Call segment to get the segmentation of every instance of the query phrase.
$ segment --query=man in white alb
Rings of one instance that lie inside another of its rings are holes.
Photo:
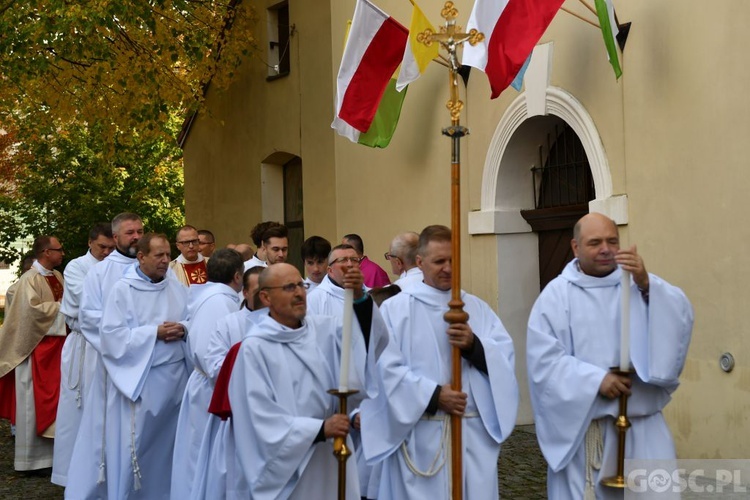
[[[239,306],[238,294],[242,289],[243,265],[242,257],[234,249],[219,249],[207,264],[208,283],[190,287],[187,325],[189,333],[188,346],[194,369],[190,376],[182,398],[178,422],[173,462],[171,496],[176,499],[184,499],[189,498],[198,455],[209,414],[208,408],[213,390],[213,382],[209,376],[206,357],[210,340],[216,329],[218,321],[238,310]]]
[[[463,417],[463,485],[464,499],[496,500],[498,496],[497,459],[501,443],[511,434],[515,423],[519,395],[514,370],[514,353],[511,339],[498,317],[485,302],[465,292],[460,293],[469,317],[468,323],[447,324],[444,318],[451,296],[452,264],[451,230],[444,226],[427,226],[420,235],[417,262],[424,274],[424,281],[409,287],[383,303],[380,309],[391,334],[388,344],[377,360],[378,393],[361,404],[362,449],[370,464],[383,464],[377,497],[381,500],[413,498],[446,499],[450,497],[451,463],[449,447],[451,414]],[[451,349],[455,346],[461,351],[462,389],[452,390]]]
[[[340,320],[326,316],[306,315],[306,286],[298,270],[289,264],[280,263],[267,268],[260,276],[260,299],[270,312],[254,324],[239,349],[227,387],[234,426],[235,447],[241,469],[249,484],[251,498],[330,499],[337,495],[337,462],[332,453],[330,438],[347,438],[350,426],[349,416],[335,413],[336,403],[327,390],[339,386],[340,348],[338,339],[341,331]],[[346,499],[359,500],[359,487],[355,462],[351,460],[346,463],[347,478]],[[361,288],[361,277],[344,282],[344,286]],[[364,321],[357,315],[360,324]]]
[[[65,280],[63,299],[60,310],[70,331],[62,350],[60,396],[57,413],[52,476],[52,482],[62,486],[66,485],[68,467],[83,411],[83,407],[97,361],[97,354],[88,343],[82,334],[78,322],[79,307],[85,276],[94,265],[108,256],[115,248],[110,222],[96,225],[90,230],[88,244],[89,249],[86,254],[69,262],[65,268],[64,275]]]
[[[419,235],[414,232],[405,232],[399,234],[392,240],[389,251],[385,256],[391,265],[393,274],[400,276],[393,284],[397,285],[403,290],[411,284],[421,282],[423,278],[423,274],[421,270],[417,265],[416,258],[419,240]]]
[[[675,459],[674,442],[661,412],[678,385],[690,341],[693,319],[692,307],[682,291],[647,271],[636,247],[621,250],[617,226],[603,214],[591,213],[577,221],[571,245],[576,258],[567,265],[561,274],[546,286],[533,307],[528,323],[527,351],[529,383],[538,441],[548,464],[548,494],[551,499],[622,498],[622,491],[600,486],[600,478],[616,475],[618,435],[613,423],[619,412],[618,401],[620,394],[629,394],[628,411],[631,426],[626,436],[625,458]],[[630,358],[636,373],[630,378],[612,373],[609,368],[620,365],[620,324],[623,269],[631,273],[628,289],[630,296]]]
[[[106,459],[106,477],[102,486],[106,493],[87,490],[87,484],[79,484],[70,476],[66,490],[66,498],[88,498],[96,496],[111,498],[166,498],[169,494],[173,452],[179,408],[189,373],[184,323],[187,316],[187,289],[176,280],[166,278],[170,260],[170,243],[164,234],[147,233],[138,242],[137,264],[127,268],[123,276],[112,288],[103,311],[101,325],[101,355],[107,378],[105,390],[107,394],[105,413],[97,416],[104,425],[106,440],[104,451]],[[82,426],[88,424],[84,418]]]
[[[112,232],[116,249],[103,260],[92,267],[85,276],[79,307],[78,323],[82,334],[93,349],[92,353],[96,359],[89,390],[84,399],[80,425],[75,441],[68,471],[68,484],[75,484],[78,492],[86,492],[90,495],[105,496],[106,492],[104,483],[106,479],[106,457],[103,449],[106,443],[106,438],[102,416],[105,411],[108,395],[105,390],[107,379],[106,371],[101,363],[101,339],[100,328],[103,309],[110,292],[128,268],[133,266],[137,260],[137,244],[144,233],[142,219],[136,214],[124,211],[112,219]],[[85,493],[72,498],[86,497]]]

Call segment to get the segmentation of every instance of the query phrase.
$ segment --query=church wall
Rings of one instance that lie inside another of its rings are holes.
[[[302,158],[305,228],[307,235],[318,234],[331,238],[335,236],[335,213],[332,152],[333,140],[328,127],[333,103],[328,79],[331,66],[330,51],[330,12],[303,1],[289,1],[290,22],[295,28],[290,44],[291,64],[290,75],[267,82],[267,52],[268,42],[265,9],[258,8],[259,21],[256,26],[257,50],[240,68],[235,83],[225,92],[210,88],[207,96],[208,110],[195,121],[185,144],[185,173],[186,219],[190,224],[214,230],[218,246],[240,242],[250,242],[249,231],[263,217],[261,165],[267,158],[297,156]],[[265,192],[265,196],[281,196],[281,193]]]
[[[616,82],[597,31],[565,13],[559,13],[541,42],[554,41],[550,84],[571,93],[584,106],[593,119],[607,155],[612,179],[612,194],[627,194],[629,223],[620,229],[624,244],[637,244],[648,268],[685,290],[696,310],[694,337],[680,388],[665,413],[673,431],[680,457],[739,458],[747,455],[748,409],[750,405],[747,362],[748,342],[741,326],[748,269],[742,265],[747,229],[740,219],[747,210],[748,173],[744,139],[750,131],[746,121],[740,118],[750,103],[742,87],[750,75],[746,66],[736,63],[748,38],[740,20],[747,17],[748,8],[735,3],[708,8],[697,2],[633,2],[618,4],[619,20],[634,22],[623,60],[623,78]],[[489,105],[483,99],[490,91],[485,79],[478,78],[470,83],[471,157],[483,156],[494,128],[517,93],[510,89]],[[718,357],[725,351],[733,352],[738,365],[730,375],[719,370]],[[569,7],[584,14],[577,2],[567,2]],[[500,260],[519,256],[499,253]],[[485,131],[479,124],[492,124]],[[740,243],[716,245],[722,241]]]
[[[598,30],[561,11],[539,43],[554,42],[550,86],[562,88],[580,102],[592,117],[606,153],[612,182],[612,195],[627,194],[629,222],[620,228],[624,245],[637,244],[648,268],[686,291],[696,311],[694,336],[680,387],[665,413],[674,434],[680,457],[738,458],[748,455],[747,439],[750,402],[746,353],[750,351],[742,323],[748,267],[742,265],[748,229],[741,219],[748,208],[746,189],[750,175],[747,168],[745,140],[750,128],[743,116],[750,100],[743,88],[750,76],[748,67],[738,62],[748,38],[740,20],[747,18],[749,8],[735,3],[708,8],[697,2],[657,2],[636,1],[617,4],[620,22],[634,22],[622,60],[624,76],[616,82]],[[479,209],[482,165],[495,128],[518,93],[509,88],[496,100],[490,102],[487,78],[474,70],[469,84],[468,111],[468,156],[471,160],[469,208]],[[500,278],[514,279],[504,263],[524,258],[510,244],[498,246]],[[721,353],[732,352],[738,365],[731,374],[723,373],[718,366]],[[579,3],[570,1],[565,6],[585,15]],[[482,296],[493,305],[498,304],[492,292]],[[734,244],[716,245],[721,241],[739,242]],[[523,342],[516,342],[520,357]],[[471,236],[471,248],[478,237]],[[503,312],[503,296],[499,308]]]
[[[749,342],[744,319],[748,294],[746,284],[750,276],[744,245],[750,242],[750,231],[744,217],[750,207],[746,188],[750,183],[746,147],[750,126],[745,116],[750,104],[745,82],[750,81],[750,68],[739,62],[749,39],[743,22],[750,14],[750,6],[740,2],[727,2],[709,6],[696,1],[629,2],[623,17],[640,21],[631,36],[633,53],[628,55],[625,84],[627,183],[630,202],[631,240],[647,258],[649,268],[684,289],[694,305],[696,318],[693,339],[681,386],[667,412],[681,455],[712,458],[742,458],[750,453],[748,442],[750,398]],[[720,371],[719,358],[723,352],[732,352],[738,364],[729,374]]]
[[[418,232],[428,224],[450,224],[450,160],[447,140],[440,135],[440,127],[445,124],[447,113],[433,104],[448,99],[443,79],[435,80],[434,73],[422,82],[424,87],[414,92],[414,84],[408,89],[397,130],[389,146],[384,149],[373,149],[356,144],[337,136],[335,142],[339,234],[354,232],[363,236],[367,255],[390,273],[390,265],[384,260],[383,253],[388,250],[391,239],[398,233],[411,230]],[[333,10],[333,40],[343,40],[345,22],[353,16],[355,1],[348,0]],[[382,2],[377,4],[402,23],[408,23],[412,6],[407,2]],[[343,44],[333,44],[335,66],[333,74],[334,83],[343,51]]]
[[[549,85],[565,90],[581,103],[592,118],[608,159],[613,195],[628,195],[628,223],[620,229],[625,244],[637,244],[648,268],[684,290],[696,309],[696,327],[682,382],[666,412],[681,457],[746,457],[750,401],[749,345],[742,327],[750,267],[743,265],[750,229],[741,218],[748,209],[746,188],[750,183],[744,140],[750,131],[745,111],[750,108],[744,86],[750,79],[750,69],[741,62],[748,36],[742,24],[750,9],[738,0],[710,4],[696,0],[630,1],[617,3],[620,22],[633,21],[623,60],[623,77],[616,82],[598,30],[560,11],[540,43],[554,42]],[[390,272],[383,255],[395,233],[437,223],[450,225],[450,140],[439,133],[451,121],[444,105],[448,98],[447,69],[435,64],[409,88],[396,134],[387,150],[371,149],[336,136],[329,126],[333,117],[336,75],[343,50],[344,26],[353,13],[355,0],[332,0],[314,9],[311,2],[291,2],[291,16],[298,29],[293,48],[292,74],[285,81],[265,82],[265,67],[250,59],[237,82],[227,94],[208,93],[213,117],[198,119],[185,147],[187,222],[216,228],[220,244],[243,239],[261,215],[260,162],[277,150],[301,156],[304,174],[306,234],[320,234],[336,242],[347,231],[362,234],[368,256]],[[463,286],[498,309],[498,277],[513,280],[514,263],[535,246],[532,233],[511,237],[501,246],[496,235],[468,235],[467,212],[480,209],[483,167],[495,128],[518,93],[510,88],[492,102],[486,76],[473,69],[461,121],[470,128],[470,135],[462,140],[462,198]],[[403,0],[380,0],[376,4],[407,26],[412,6]],[[443,0],[421,0],[419,5],[436,26]],[[731,374],[720,372],[717,359],[724,351],[732,352],[738,364]],[[465,26],[473,2],[458,0],[459,24]],[[587,16],[579,1],[567,0],[565,6]],[[512,297],[503,303],[512,308],[525,306]],[[526,356],[517,343],[517,360]]]

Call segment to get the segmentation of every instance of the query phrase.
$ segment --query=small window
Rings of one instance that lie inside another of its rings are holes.
[[[288,2],[284,1],[268,9],[268,37],[269,41],[268,74],[268,80],[272,80],[281,77],[286,76],[290,73],[291,27],[289,21],[289,9]]]

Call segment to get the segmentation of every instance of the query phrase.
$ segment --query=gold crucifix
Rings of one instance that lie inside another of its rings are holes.
[[[460,260],[461,254],[460,169],[460,139],[468,133],[468,129],[460,125],[460,114],[465,104],[459,99],[458,79],[460,66],[456,52],[465,42],[474,45],[484,40],[484,34],[474,29],[464,34],[461,27],[456,25],[458,10],[451,0],[445,2],[440,14],[445,20],[445,25],[440,27],[439,34],[428,29],[417,35],[417,40],[429,46],[433,43],[438,43],[448,52],[448,58],[439,55],[449,70],[450,98],[446,105],[451,115],[451,126],[444,128],[441,133],[451,138],[451,205],[452,261],[451,299],[448,304],[449,310],[443,317],[449,324],[468,323],[469,315],[463,310],[464,304],[461,298]],[[451,415],[451,468],[452,500],[461,500],[463,495],[462,457],[463,453],[461,416]],[[462,366],[460,349],[454,346],[451,350],[452,389],[458,391],[462,389]]]
[[[467,42],[473,46],[485,39],[484,34],[472,28],[468,33],[461,32],[463,28],[455,23],[459,11],[451,0],[445,2],[440,14],[445,20],[445,24],[439,28],[439,33],[435,33],[428,29],[418,35],[417,40],[429,46],[434,42],[439,43],[449,55],[446,62],[450,71],[450,98],[446,106],[450,112],[453,126],[458,126],[461,111],[464,103],[459,99],[458,90],[458,71],[460,67],[457,56],[457,48]]]

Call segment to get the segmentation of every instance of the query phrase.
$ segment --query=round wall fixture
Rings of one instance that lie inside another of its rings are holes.
[[[735,365],[735,361],[733,355],[727,352],[720,356],[720,366],[722,370],[728,373],[732,371]]]

